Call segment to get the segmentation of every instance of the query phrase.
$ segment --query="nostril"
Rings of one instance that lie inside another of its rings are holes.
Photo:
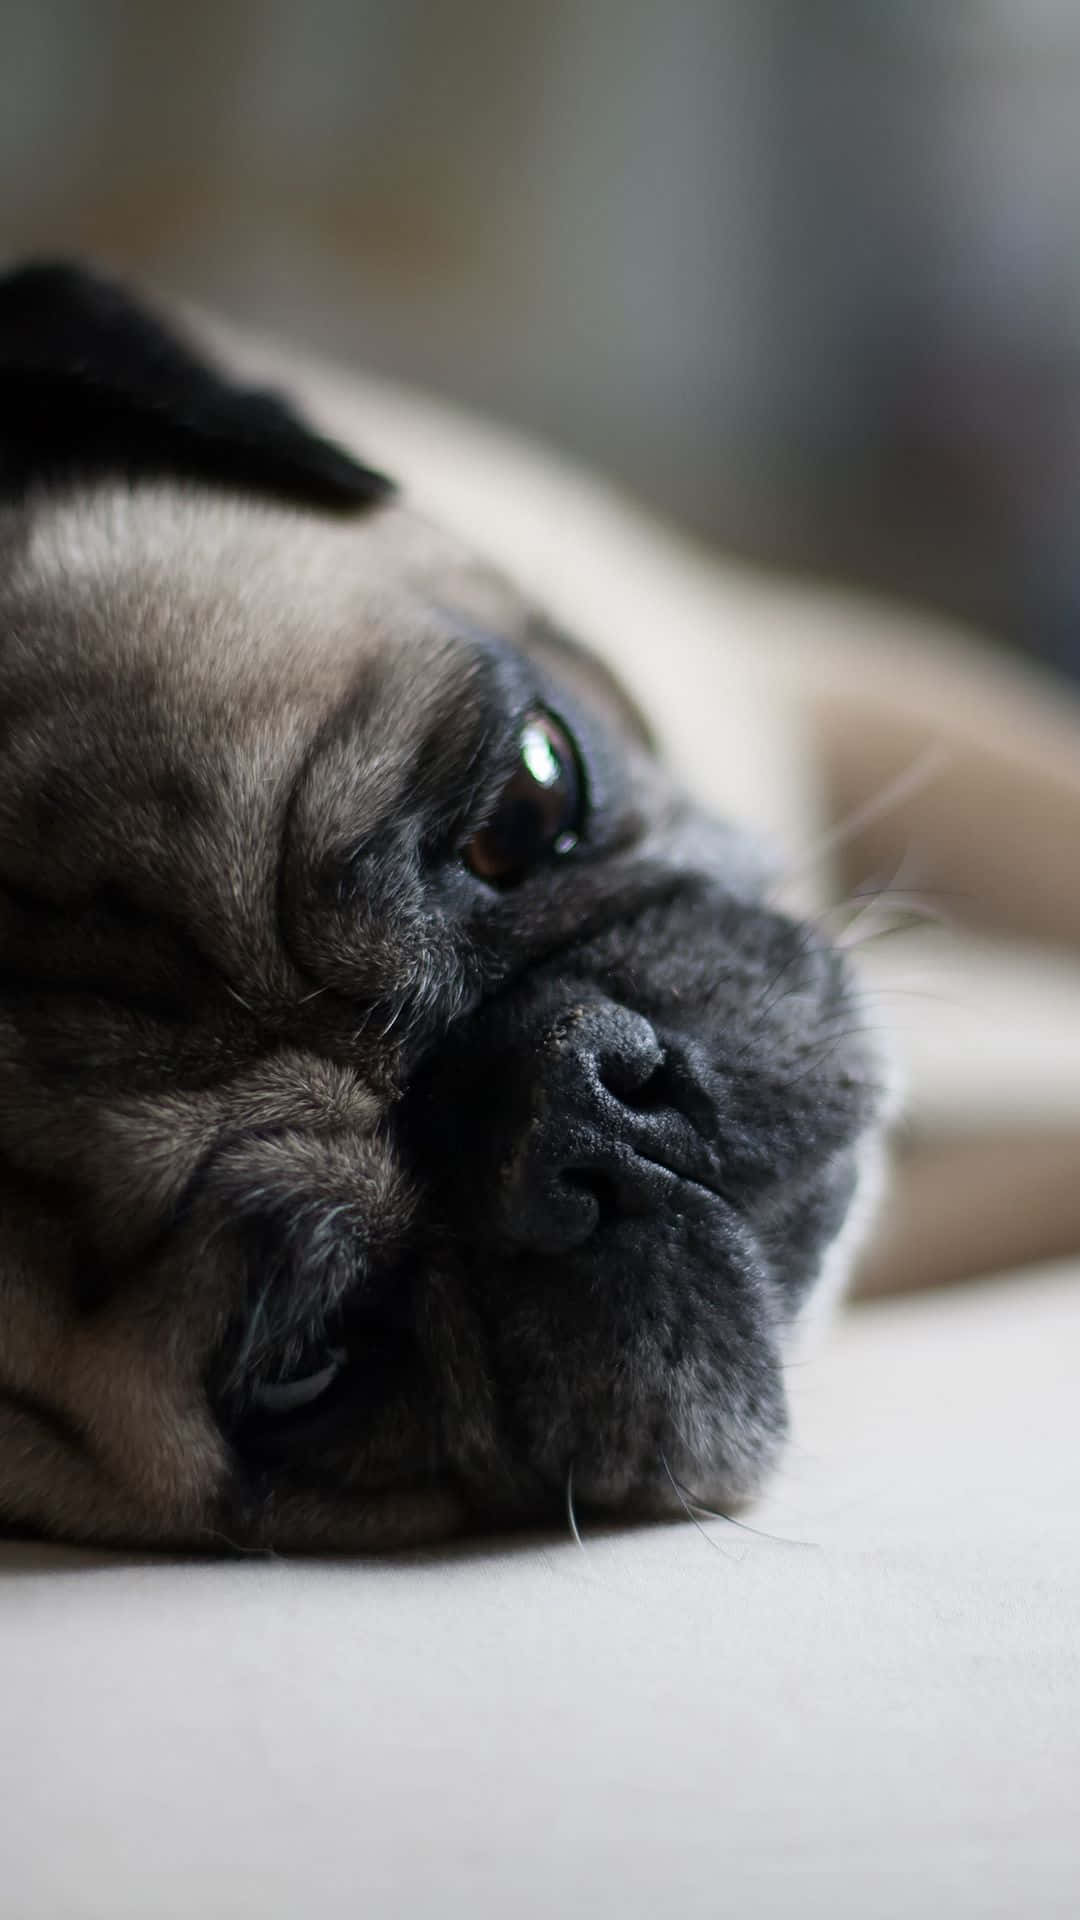
[[[624,1105],[645,1109],[655,1105],[660,1095],[660,1078],[664,1064],[664,1052],[654,1028],[647,1018],[626,1009],[613,1009],[593,1044],[592,1055],[596,1078],[601,1087]]]
[[[538,1053],[530,1057],[518,1085],[522,1097],[499,1161],[499,1212],[504,1231],[515,1244],[548,1253],[572,1250],[624,1218],[654,1211],[671,1181],[666,1159],[652,1136],[667,1125],[664,1113],[671,1101],[666,1051],[651,1022],[643,1015],[606,1000],[572,1008],[550,1028]]]
[[[628,1069],[623,1061],[602,1069],[598,1073],[599,1084],[623,1106],[647,1114],[668,1102],[662,1060],[652,1072],[640,1075]]]

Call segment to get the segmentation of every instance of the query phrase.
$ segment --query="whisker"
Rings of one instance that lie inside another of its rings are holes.
[[[869,899],[894,898],[917,902],[942,900],[950,902],[972,900],[975,896],[968,892],[953,888],[915,886],[898,888],[887,883],[879,885],[872,878],[860,883],[841,899],[817,909],[815,918],[819,921]]]
[[[850,1039],[895,1033],[900,1030],[892,1023],[885,1025],[858,1025],[848,1028],[836,1035],[829,1034],[825,1043],[817,1048],[801,1072],[791,1076],[779,1086],[778,1091],[785,1094],[805,1080],[822,1070],[833,1055]]]
[[[814,929],[808,926],[803,929],[796,947],[776,972],[758,997],[754,1010],[754,1015],[747,1030],[747,1040],[735,1057],[733,1065],[738,1065],[753,1044],[763,1023],[775,1008],[796,987],[789,987],[778,993],[775,991],[790,969],[807,956],[814,938]]]
[[[925,919],[914,916],[866,932],[855,938],[851,938],[851,928],[864,917],[860,914],[833,942],[837,950],[852,953],[882,939],[919,930],[925,923]],[[939,925],[948,923],[934,922]]]
[[[858,834],[910,798],[922,792],[948,769],[952,756],[942,742],[931,742],[904,768],[866,801],[852,810],[814,842],[799,859],[799,864],[789,868],[777,884],[774,894],[802,877],[826,857],[855,838]]]
[[[384,1025],[379,1035],[380,1041],[385,1041],[404,1013],[406,1004],[403,998],[397,1009]]]
[[[238,1542],[222,1531],[209,1526],[204,1526],[198,1529],[199,1538],[220,1541],[234,1553],[241,1556],[275,1559],[279,1557],[272,1545],[254,1545]]]
[[[901,891],[911,891],[902,887],[908,871],[910,860],[910,847],[905,847],[900,859],[884,886],[861,887],[851,898],[861,903],[833,943],[836,948],[852,945],[852,930],[877,916],[888,915],[896,910],[889,904],[881,905],[882,901],[891,902]]]
[[[730,1514],[711,1509],[699,1501],[690,1488],[685,1488],[671,1473],[665,1459],[664,1463],[677,1493],[687,1495],[687,1509],[691,1514],[696,1513],[721,1521],[771,1543],[811,1551],[820,1551],[819,1543],[777,1535],[753,1526]]]
[[[661,1451],[659,1456],[665,1471],[679,1502],[690,1521],[711,1549],[730,1559],[718,1542],[710,1536],[688,1502],[667,1461],[665,1454]]]
[[[929,892],[925,894],[919,888],[886,886],[873,889],[872,894],[858,891],[850,896],[850,903],[871,899],[878,905],[885,901],[884,911],[909,913],[935,924],[951,924],[951,917],[942,906],[936,904],[935,896]]]
[[[586,1549],[579,1528],[575,1512],[573,1498],[573,1460],[568,1469],[566,1488],[566,1508],[569,1527],[571,1535],[578,1548],[584,1553]]]
[[[964,1008],[969,1004],[958,995],[945,993],[929,988],[887,982],[854,989],[849,996],[852,1004],[863,1002],[872,1004],[889,996],[914,997],[929,1000],[956,1008]]]

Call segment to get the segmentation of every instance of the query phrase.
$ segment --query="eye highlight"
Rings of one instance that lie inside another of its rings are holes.
[[[496,886],[512,886],[549,855],[567,853],[576,845],[584,824],[584,786],[577,753],[569,734],[552,716],[539,710],[526,717],[518,736],[518,765],[499,798],[494,813],[465,849],[465,863],[474,874]]]

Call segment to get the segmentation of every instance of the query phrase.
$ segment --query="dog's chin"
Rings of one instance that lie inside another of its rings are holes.
[[[225,1541],[287,1548],[370,1550],[439,1541],[462,1531],[668,1518],[700,1505],[731,1512],[758,1492],[782,1445],[786,1424],[775,1299],[751,1232],[719,1194],[663,1169],[635,1211],[586,1211],[578,1220],[578,1242],[547,1252],[510,1244],[502,1195],[489,1195],[469,1241],[448,1226],[436,1250],[417,1250],[396,1283],[414,1304],[406,1324],[379,1323],[363,1288],[338,1308],[343,1363],[318,1401],[280,1418],[250,1407],[229,1434],[238,1471],[215,1527]]]
[[[683,1518],[696,1505],[731,1513],[757,1495],[775,1463],[786,1433],[780,1304],[753,1234],[734,1208],[701,1183],[661,1170],[638,1213],[586,1209],[579,1219],[580,1242],[545,1252],[508,1243],[502,1194],[488,1196],[467,1242],[458,1221],[411,1286],[420,1307],[410,1333],[381,1334],[374,1348],[362,1333],[324,1406],[286,1427],[243,1436],[253,1486],[267,1491],[235,1526],[253,1539],[300,1547],[397,1548],[461,1532]]]

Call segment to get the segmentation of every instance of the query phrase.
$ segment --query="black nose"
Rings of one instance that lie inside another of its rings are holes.
[[[605,1000],[569,1008],[540,1038],[531,1054],[509,1141],[504,1141],[500,1172],[500,1208],[503,1233],[516,1245],[552,1254],[582,1245],[606,1220],[650,1211],[671,1182],[684,1150],[674,1137],[686,1132],[685,1119],[671,1108],[663,1045],[647,1017]]]

